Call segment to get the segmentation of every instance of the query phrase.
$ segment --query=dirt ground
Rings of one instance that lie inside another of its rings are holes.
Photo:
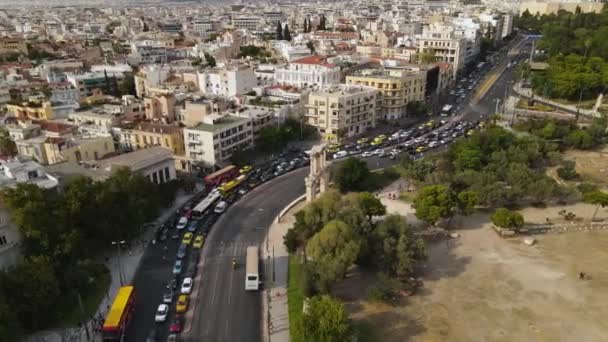
[[[523,244],[520,239],[502,240],[489,227],[487,214],[479,213],[458,222],[459,238],[427,245],[428,256],[423,276],[424,286],[421,292],[394,306],[367,302],[365,298],[366,288],[374,279],[368,275],[355,275],[338,286],[337,295],[343,298],[356,324],[372,331],[362,341],[560,341],[606,341],[608,334],[608,304],[608,231],[578,232],[537,236],[537,244],[531,247]],[[588,216],[593,210],[593,206],[580,205],[542,209],[527,208],[522,212],[528,221],[541,223],[547,218],[557,219],[559,210],[564,209],[574,212],[581,216]],[[580,271],[590,274],[590,280],[577,279]],[[606,210],[600,210],[600,216],[608,217]]]
[[[602,150],[594,151],[589,151],[569,150],[564,153],[567,160],[572,160],[576,162],[576,171],[583,176],[581,178],[604,185],[608,185],[608,147],[604,147]]]

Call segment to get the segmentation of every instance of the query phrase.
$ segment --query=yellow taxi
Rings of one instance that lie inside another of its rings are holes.
[[[378,135],[375,139],[376,140],[382,140],[386,139],[386,135],[382,134]]]
[[[190,232],[186,232],[183,237],[182,242],[184,245],[188,245],[192,242],[193,236],[194,235]]]
[[[357,140],[357,144],[363,144],[368,142],[369,140],[370,139],[363,137],[365,138],[361,138]]]
[[[381,144],[382,142],[382,140],[376,140],[372,141],[370,145],[372,146],[376,146]]]
[[[417,153],[419,153],[423,152],[427,150],[427,147],[425,146],[419,146],[416,150]]]
[[[187,311],[189,300],[188,301],[188,296],[184,294],[183,294],[179,296],[176,305],[176,313],[183,313]]]
[[[247,173],[252,170],[252,167],[248,165],[244,166],[240,169],[239,170],[240,173],[243,174]]]
[[[202,247],[204,243],[204,236],[200,234],[196,236],[193,243],[193,247],[196,248],[202,248]]]

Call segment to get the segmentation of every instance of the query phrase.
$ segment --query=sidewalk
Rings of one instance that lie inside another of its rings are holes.
[[[103,255],[98,261],[104,263],[110,272],[111,278],[111,282],[105,297],[102,300],[96,312],[92,318],[87,324],[89,330],[90,338],[88,339],[84,326],[80,328],[73,328],[56,331],[42,331],[28,338],[28,341],[35,342],[66,342],[97,341],[101,341],[101,335],[93,333],[93,319],[100,317],[100,324],[103,324],[103,319],[109,309],[116,294],[121,286],[120,282],[119,261],[117,248],[111,246],[107,254]],[[140,261],[149,243],[153,238],[155,232],[155,228],[144,231],[143,242],[141,244],[142,239],[135,240],[131,250],[121,250],[120,255],[120,266],[125,284],[129,284],[133,278],[137,270]],[[181,191],[177,195],[173,205],[169,208],[163,210],[161,214],[154,222],[160,224],[170,217],[173,213],[186,203],[194,194],[187,194]]]
[[[578,108],[576,106],[564,104],[550,100],[550,99],[542,97],[538,95],[533,93],[532,89],[526,89],[522,88],[520,83],[518,83],[513,86],[513,91],[517,94],[526,98],[533,99],[544,104],[569,112],[572,114],[581,113],[579,114],[595,117],[599,115],[599,113],[595,111],[586,109]]]
[[[268,234],[262,246],[262,256],[265,267],[265,285],[262,294],[262,307],[263,327],[262,342],[286,342],[290,341],[287,291],[288,277],[288,253],[283,242],[283,237],[286,233],[288,229],[292,227],[295,221],[294,213],[301,209],[306,204],[302,197],[289,204],[273,223],[269,229]]]

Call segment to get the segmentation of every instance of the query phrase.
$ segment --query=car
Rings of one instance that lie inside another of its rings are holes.
[[[193,238],[193,234],[190,232],[186,232],[183,237],[182,242],[182,244],[187,245],[191,244]]]
[[[160,323],[165,322],[167,318],[169,310],[169,306],[166,304],[160,304],[157,309],[155,316],[155,322]]]
[[[183,279],[183,280],[180,292],[183,294],[190,294],[192,290],[193,283],[193,279],[191,277],[187,277]]]
[[[187,231],[190,232],[195,232],[198,226],[198,221],[195,220],[190,222],[189,223],[187,227]]]
[[[196,236],[193,243],[193,248],[202,248],[202,247],[204,243],[204,235],[200,234]]]
[[[180,333],[182,329],[183,323],[183,318],[181,315],[177,315],[172,322],[169,327],[169,331],[172,333]]]
[[[345,157],[348,155],[348,152],[343,150],[344,151],[339,151],[333,154],[333,159],[337,159]]]
[[[371,142],[370,145],[372,146],[376,146],[381,145],[383,141],[379,140],[375,140]]]
[[[248,191],[248,189],[246,188],[242,188],[237,191],[238,195],[242,196],[246,194]]]
[[[188,305],[188,296],[184,294],[183,294],[179,296],[176,305],[176,313],[183,313],[187,311]]]
[[[185,228],[187,228],[186,227],[188,223],[188,218],[185,216],[181,216],[176,226],[177,230],[181,230]]]
[[[381,134],[377,136],[374,140],[382,140],[386,139],[386,135],[385,134]]]
[[[363,137],[365,138],[361,138],[357,140],[357,144],[360,145],[367,143],[369,140],[370,139]]]
[[[214,212],[219,214],[223,213],[226,209],[228,204],[224,201],[220,201],[216,206],[214,209]]]
[[[163,295],[162,299],[163,303],[168,304],[170,304],[173,300],[174,294],[173,290],[167,290]]]
[[[169,281],[166,285],[166,289],[173,291],[177,288],[177,279],[173,278],[173,279]]]
[[[176,333],[173,333],[169,334],[166,341],[169,342],[177,342],[178,340],[178,335]]]
[[[416,148],[416,152],[419,153],[421,153],[427,150],[427,147],[425,146],[418,146],[420,147]]]
[[[363,152],[361,156],[365,158],[370,157],[374,155],[373,152],[369,151],[364,151],[366,152]]]
[[[182,259],[185,257],[187,250],[187,245],[183,243],[178,247],[178,250],[176,254],[177,259]]]
[[[173,269],[173,274],[176,275],[180,274],[182,271],[182,269],[183,265],[182,260],[176,260]]]
[[[244,174],[250,172],[252,169],[252,167],[248,165],[246,165],[239,169],[239,173],[242,174]]]

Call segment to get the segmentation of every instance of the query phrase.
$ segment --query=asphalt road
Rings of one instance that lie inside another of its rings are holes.
[[[260,246],[264,239],[266,230],[285,205],[304,193],[304,178],[309,168],[304,168],[289,173],[256,188],[231,207],[215,225],[210,235],[202,256],[204,263],[201,270],[204,283],[195,301],[193,324],[191,332],[182,336],[182,341],[212,341],[216,342],[259,341],[261,334],[261,299],[258,292],[244,291],[245,273],[244,265],[247,246],[255,245]],[[234,271],[231,264],[234,256],[237,260],[238,267]]]
[[[181,341],[203,341],[222,342],[259,341],[261,333],[261,299],[258,292],[245,292],[244,287],[244,268],[245,250],[247,246],[261,244],[265,236],[266,230],[285,205],[304,193],[304,178],[309,168],[303,168],[284,175],[258,187],[230,207],[214,225],[203,249],[203,267],[197,271],[202,274],[202,284],[194,284],[200,287],[198,294],[191,304],[193,312],[191,332],[182,334]],[[164,285],[172,278],[171,271],[179,240],[167,242],[168,250],[164,252],[161,245],[151,245],[146,252],[134,280],[137,291],[137,297],[135,313],[124,341],[144,342],[150,331],[156,328],[158,341],[165,341],[168,331],[168,323],[154,324],[154,313],[165,290]],[[497,99],[503,100],[509,82],[513,80],[515,66],[505,71],[477,104],[462,105],[461,118],[471,121],[476,121],[495,113]],[[375,156],[366,159],[371,169],[383,168],[395,162],[387,158],[380,158]],[[232,271],[231,262],[233,257],[238,259],[240,267]]]

